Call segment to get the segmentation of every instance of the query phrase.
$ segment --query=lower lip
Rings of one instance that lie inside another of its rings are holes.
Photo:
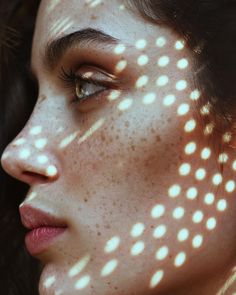
[[[61,235],[66,229],[66,227],[41,227],[34,229],[27,233],[25,237],[25,241],[26,247],[29,253],[32,255],[38,254],[47,248],[57,236]]]

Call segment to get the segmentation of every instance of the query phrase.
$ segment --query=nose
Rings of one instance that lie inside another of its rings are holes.
[[[21,132],[5,149],[2,155],[1,160],[1,164],[3,168],[8,174],[17,179],[30,185],[38,183],[52,182],[58,179],[60,172],[58,160],[55,153],[54,148],[50,145],[46,136],[43,137],[42,126],[38,125],[31,128],[24,128]]]

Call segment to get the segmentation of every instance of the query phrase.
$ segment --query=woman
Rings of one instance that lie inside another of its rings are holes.
[[[22,224],[32,231],[26,235],[25,243],[28,252],[41,262],[42,268],[38,287],[40,294],[184,294],[233,294],[236,290],[234,279],[236,238],[235,232],[236,214],[234,173],[236,168],[234,131],[235,61],[235,23],[236,4],[232,1],[177,1],[69,1],[48,1],[42,0],[38,9],[30,60],[31,73],[38,86],[37,102],[28,121],[23,128],[4,150],[1,160],[3,169],[13,177],[29,186],[29,191],[19,207]]]

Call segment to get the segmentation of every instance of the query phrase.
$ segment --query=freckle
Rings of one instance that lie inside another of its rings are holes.
[[[99,236],[102,234],[99,232],[96,234]]]
[[[101,140],[104,141],[105,141],[105,137],[104,134],[101,134]]]
[[[84,201],[87,202],[88,201],[85,197]]]
[[[131,148],[134,152],[135,150],[135,146],[133,145],[132,144]]]
[[[169,118],[167,119],[168,123],[171,123],[172,120],[173,119]]]
[[[99,228],[99,224],[96,224],[96,228]]]
[[[95,15],[91,15],[90,19],[92,20],[96,20],[97,18],[97,16]]]
[[[119,135],[118,134],[115,138],[118,140],[119,139]]]
[[[158,134],[156,137],[156,141],[159,142],[161,141],[161,138]]]
[[[126,121],[125,124],[126,127],[129,127],[130,126],[130,122],[128,121]]]
[[[146,142],[148,140],[145,138],[141,138],[141,141]]]
[[[41,95],[39,99],[39,102],[41,102],[45,100],[46,98],[46,96],[45,95]]]

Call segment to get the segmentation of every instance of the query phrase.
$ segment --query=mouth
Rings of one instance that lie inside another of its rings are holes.
[[[43,251],[58,240],[58,237],[64,233],[68,227],[64,220],[58,218],[50,214],[38,209],[32,207],[28,205],[24,205],[19,208],[22,223],[26,228],[30,230],[25,237],[25,244],[28,251],[32,256],[38,254]]]

